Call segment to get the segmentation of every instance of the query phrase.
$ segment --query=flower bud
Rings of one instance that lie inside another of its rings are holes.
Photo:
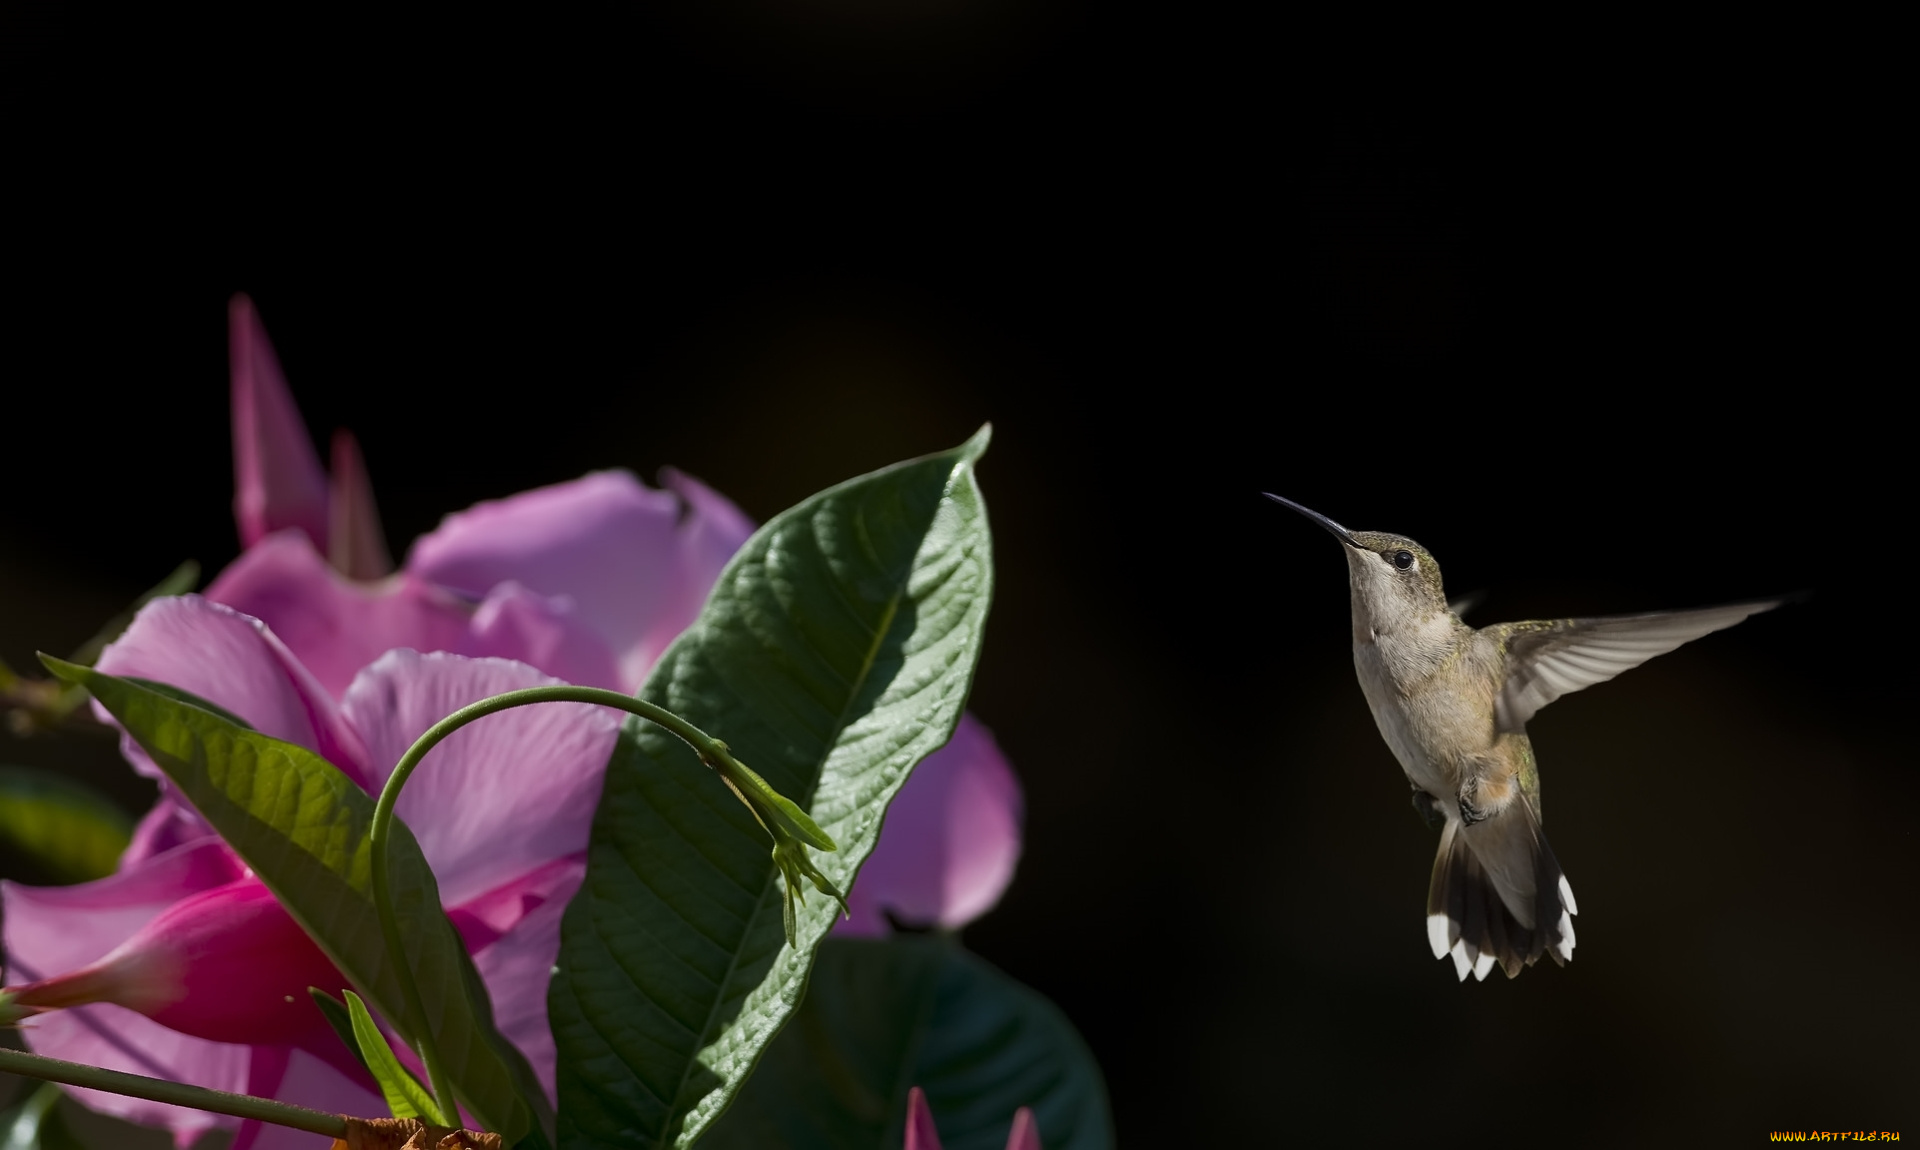
[[[0,997],[0,1013],[18,1016],[93,1003],[110,1003],[132,1009],[176,1031],[215,1042],[281,1045],[329,1028],[306,991],[312,985],[335,993],[348,983],[261,881],[250,877],[200,892],[170,906],[108,955],[77,971],[7,990]]]

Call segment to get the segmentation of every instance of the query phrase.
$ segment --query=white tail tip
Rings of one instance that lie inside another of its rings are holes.
[[[1428,915],[1426,922],[1429,941],[1433,956],[1437,959],[1446,957],[1452,944],[1449,940],[1449,918],[1444,914]]]
[[[1473,971],[1476,980],[1483,981],[1496,963],[1492,953],[1482,952],[1474,965]]]
[[[1567,912],[1571,914],[1578,914],[1578,908],[1566,877],[1562,875],[1559,880],[1558,889],[1561,900]]]
[[[1450,952],[1456,968],[1458,980],[1464,982],[1473,964],[1467,955],[1465,941],[1461,940],[1454,943]]]

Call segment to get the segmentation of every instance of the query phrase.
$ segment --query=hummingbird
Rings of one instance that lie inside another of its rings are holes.
[[[1382,532],[1354,532],[1293,500],[1267,495],[1325,528],[1343,543],[1349,571],[1354,659],[1360,685],[1379,730],[1411,784],[1413,804],[1430,825],[1444,823],[1428,891],[1426,926],[1434,958],[1452,957],[1459,978],[1485,979],[1496,961],[1510,979],[1546,953],[1562,966],[1573,957],[1575,896],[1542,831],[1540,776],[1525,724],[1538,711],[1561,696],[1607,680],[1663,653],[1788,601],[1774,598],[1693,610],[1468,626],[1445,596],[1440,569],[1430,552],[1408,537]]]

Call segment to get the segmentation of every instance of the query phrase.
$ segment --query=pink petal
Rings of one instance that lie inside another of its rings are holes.
[[[159,800],[137,825],[128,846],[121,856],[119,870],[126,871],[153,857],[187,843],[216,835],[215,831],[189,806],[169,789],[162,791]]]
[[[255,1072],[248,1092],[321,1111],[363,1117],[380,1117],[388,1113],[384,1098],[314,1056],[296,1049],[253,1047]],[[249,1121],[243,1124],[230,1150],[326,1150],[327,1138],[286,1127]]]
[[[233,713],[264,734],[313,749],[359,781],[365,783],[365,752],[354,732],[343,722],[330,695],[261,621],[196,595],[155,600],[141,610],[128,630],[102,654],[97,668],[111,674],[152,680],[178,687]],[[163,776],[129,735],[122,740],[124,752],[139,772],[158,778]],[[111,718],[96,704],[103,722]]]
[[[669,466],[659,473],[663,485],[684,499],[693,513],[683,522],[680,540],[683,581],[676,613],[685,619],[665,641],[669,642],[696,619],[725,565],[754,532],[756,525],[732,502],[698,480]]]
[[[291,1049],[278,1046],[252,1048],[245,1093],[257,1097],[274,1098],[287,1074],[292,1055]],[[244,1120],[228,1150],[253,1150],[259,1144],[262,1134],[274,1127],[254,1120]],[[316,1140],[309,1140],[307,1150],[317,1150]]]
[[[305,991],[311,985],[336,993],[347,982],[262,882],[250,876],[178,898],[97,962],[10,990],[18,1004],[54,1007],[105,1001],[129,1007],[179,1032],[211,1041],[250,1044],[297,1044],[323,1051],[339,1043]]]
[[[593,813],[621,719],[618,712],[585,704],[542,703],[490,715],[455,733],[433,750],[411,776],[396,808],[418,839],[439,880],[444,905],[457,906],[559,859],[585,851]],[[401,650],[388,653],[363,672],[348,690],[341,710],[363,737],[376,768],[368,788],[376,794],[402,754],[430,726],[467,704],[511,690],[557,682],[521,663]]]
[[[317,545],[328,537],[327,482],[271,345],[248,296],[236,295],[229,304],[233,435],[236,475],[235,513],[243,545],[248,547],[270,532],[291,527],[304,531]]]
[[[556,1051],[547,1013],[547,987],[559,953],[561,920],[567,905],[585,875],[584,854],[547,869],[513,891],[518,905],[510,908],[498,905],[498,891],[494,896],[496,914],[504,909],[516,912],[513,924],[501,938],[476,952],[473,958],[492,1000],[497,1028],[527,1056],[550,1100],[556,1100]],[[454,914],[457,923],[462,916],[458,910]]]
[[[477,954],[517,928],[521,921],[542,905],[557,899],[564,903],[577,889],[585,871],[585,852],[554,860],[493,890],[446,908],[470,955]]]
[[[883,935],[890,930],[883,911],[889,910],[904,922],[959,928],[993,907],[1010,881],[1019,856],[1023,805],[1018,783],[987,728],[967,713],[947,745],[919,763],[890,806],[877,845],[861,869],[847,900],[852,915],[834,928],[847,935]]]
[[[923,1091],[919,1086],[910,1087],[904,1138],[904,1150],[942,1150],[937,1131]]]
[[[158,855],[97,882],[59,888],[36,888],[0,881],[9,981],[30,981],[80,968],[102,957],[179,899],[239,878],[243,868],[218,839],[205,839]],[[34,1017],[21,1026],[30,1048],[49,1056],[231,1091],[243,1090],[247,1083],[248,1048],[190,1038],[120,1006],[95,1005]],[[234,1121],[199,1111],[128,1098],[121,1095],[76,1089],[72,1092],[88,1107],[136,1122],[171,1128],[183,1146],[209,1128],[232,1129]]]
[[[125,1008],[102,1004],[57,1012],[23,1022],[20,1033],[31,1050],[46,1056],[230,1092],[245,1092],[248,1080],[248,1065],[253,1048],[187,1037]],[[68,1091],[87,1108],[143,1125],[163,1127],[174,1132],[176,1145],[185,1148],[208,1129],[235,1129],[237,1120],[198,1110],[137,1099],[114,1093],[69,1087]]]
[[[528,663],[569,682],[617,688],[621,685],[613,655],[599,635],[577,617],[568,598],[540,596],[511,581],[492,588],[477,608],[407,572],[378,583],[354,582],[333,569],[298,532],[270,536],[241,556],[214,581],[206,596],[264,621],[332,695],[339,697],[361,669],[387,651],[399,648],[509,658]]]
[[[743,519],[717,496],[686,480],[687,514],[673,493],[648,489],[626,472],[598,472],[569,483],[537,489],[448,516],[437,530],[417,541],[407,563],[409,571],[479,599],[501,582],[513,580],[542,595],[568,595],[580,620],[600,634],[618,658],[623,687],[634,688],[671,640],[694,619],[718,569],[713,556],[737,535]]]
[[[1037,1121],[1032,1110],[1022,1106],[1016,1112],[1005,1150],[1043,1150],[1039,1134]]]
[[[0,904],[4,904],[4,942],[9,982],[30,982],[82,968],[107,954],[180,899],[233,882],[245,873],[244,865],[216,838],[207,838],[170,850],[94,882],[62,887],[33,887],[0,880]]]
[[[405,573],[379,583],[355,583],[334,570],[302,535],[287,531],[261,540],[219,575],[206,592],[208,598],[264,621],[334,699],[340,697],[358,672],[384,652],[401,646],[422,650],[450,650],[462,643],[473,609],[450,594]]]
[[[523,662],[563,681],[579,685],[621,689],[620,673],[611,650],[595,631],[578,619],[567,596],[541,596],[510,580],[496,586],[474,613],[466,634],[459,642],[456,653],[474,657],[497,657]]]
[[[351,579],[366,581],[380,579],[391,573],[393,566],[381,527],[371,485],[357,441],[349,431],[337,429],[332,440],[332,476],[329,501],[328,555],[331,566]]]

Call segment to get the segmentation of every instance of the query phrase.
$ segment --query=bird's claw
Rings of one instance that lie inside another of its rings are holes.
[[[1489,817],[1489,813],[1473,801],[1468,788],[1463,788],[1457,797],[1457,801],[1463,824],[1469,826],[1476,824]]]

